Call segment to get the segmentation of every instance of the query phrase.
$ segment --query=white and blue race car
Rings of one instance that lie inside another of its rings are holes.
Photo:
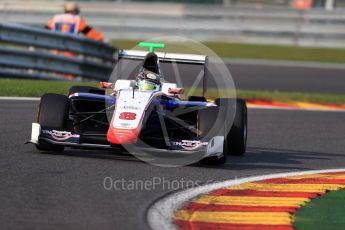
[[[142,64],[138,75],[133,79],[119,79],[114,82],[101,82],[99,88],[94,87],[76,86],[71,88],[68,95],[46,93],[41,98],[37,119],[32,125],[31,143],[35,144],[36,148],[41,151],[63,151],[65,147],[85,149],[112,149],[116,152],[119,146],[127,146],[132,145],[139,149],[151,150],[157,152],[176,154],[190,155],[196,153],[201,154],[200,162],[207,164],[225,164],[227,154],[236,155],[242,155],[246,152],[247,130],[247,109],[245,101],[240,99],[220,98],[209,102],[204,96],[191,96],[182,101],[183,88],[177,88],[177,84],[165,82],[160,69],[160,63],[169,63],[174,62],[201,66],[207,69],[208,57],[200,55],[174,54],[161,52],[154,52],[154,47],[165,47],[160,44],[140,44],[151,48],[149,52],[133,50],[120,50],[118,59],[141,60]],[[203,95],[206,90],[206,81],[203,81]],[[208,71],[204,71],[204,80]]]

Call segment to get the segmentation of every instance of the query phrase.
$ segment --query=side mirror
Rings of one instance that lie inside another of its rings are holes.
[[[137,87],[136,82],[135,80],[131,80],[130,83],[130,87],[134,89]]]
[[[184,92],[184,88],[169,88],[168,91],[169,94],[183,94]]]
[[[106,89],[108,88],[109,89],[114,89],[115,85],[114,83],[104,82],[99,82],[99,86],[97,87]]]

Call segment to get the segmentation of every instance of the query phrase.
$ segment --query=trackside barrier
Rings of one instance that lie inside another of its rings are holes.
[[[333,11],[326,10],[322,7],[315,7],[308,10],[295,10],[292,6],[292,0],[220,0],[225,4],[186,4],[184,0],[177,3],[171,1],[155,1],[111,0],[106,1],[86,0],[79,0],[83,17],[87,18],[88,23],[100,29],[108,38],[117,39],[146,40],[155,37],[170,35],[186,37],[200,41],[226,41],[240,43],[252,43],[322,47],[345,48],[345,33],[344,29],[345,19],[345,0],[337,0]],[[60,13],[65,0],[0,0],[1,19],[5,21],[43,27],[45,23],[55,14]],[[325,0],[314,0],[315,5],[319,4]]]
[[[0,23],[0,77],[6,77],[40,79],[66,79],[66,75],[96,80],[108,80],[115,63],[114,54],[115,48],[105,43],[90,40],[84,37],[54,32],[48,30],[15,24]],[[64,56],[62,52],[70,52],[74,56],[68,57]]]

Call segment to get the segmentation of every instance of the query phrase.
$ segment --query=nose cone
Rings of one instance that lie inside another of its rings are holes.
[[[110,127],[107,133],[107,141],[113,144],[133,144],[137,142],[139,134],[139,130],[137,129],[119,129],[111,127]]]

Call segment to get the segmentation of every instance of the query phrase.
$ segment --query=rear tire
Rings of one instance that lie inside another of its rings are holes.
[[[76,93],[91,93],[103,95],[105,94],[105,90],[99,88],[86,86],[72,86],[69,90],[69,95]]]
[[[44,94],[41,98],[37,119],[37,123],[39,123],[43,130],[44,129],[66,130],[66,125],[68,117],[69,107],[69,101],[67,96],[58,94]],[[62,152],[65,148],[61,146],[52,145],[48,143],[40,143],[36,144],[36,148],[41,151],[51,151]]]
[[[230,114],[229,120],[233,120],[230,131],[229,131],[225,140],[224,147],[224,152],[230,155],[234,155],[239,156],[243,155],[246,151],[247,135],[247,109],[246,102],[241,99],[216,99],[216,104],[220,106],[226,106],[226,108],[231,109]]]
[[[206,98],[202,96],[189,96],[188,99],[188,101],[196,101],[203,102],[207,102]]]

